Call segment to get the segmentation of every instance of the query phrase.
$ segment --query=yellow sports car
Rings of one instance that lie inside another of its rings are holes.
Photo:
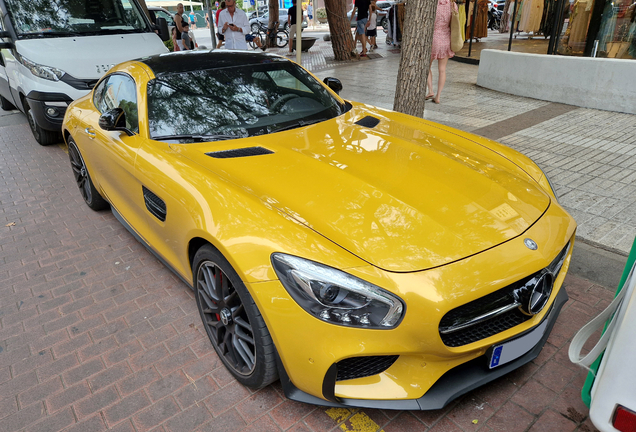
[[[576,224],[559,204],[546,176],[530,159],[500,144],[429,121],[341,99],[337,93],[343,86],[333,77],[322,83],[294,62],[273,55],[238,52],[191,52],[160,55],[118,65],[101,79],[90,94],[69,105],[63,127],[75,178],[87,205],[96,210],[107,208],[145,245],[194,290],[203,325],[220,359],[239,382],[258,389],[280,378],[288,398],[323,405],[410,409],[439,409],[453,399],[532,360],[539,354],[568,295],[561,286],[569,265]]]

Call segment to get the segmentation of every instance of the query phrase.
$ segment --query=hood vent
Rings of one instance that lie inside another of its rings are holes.
[[[206,153],[206,155],[219,159],[244,157],[262,155],[275,153],[273,151],[266,149],[262,147],[247,147],[249,148],[244,148],[228,150],[213,152]]]
[[[379,124],[380,120],[374,117],[370,116],[365,116],[365,117],[355,122],[357,125],[368,128],[373,128]]]

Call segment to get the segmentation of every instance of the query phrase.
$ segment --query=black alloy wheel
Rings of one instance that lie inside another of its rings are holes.
[[[196,276],[194,281],[197,304],[205,330],[214,348],[224,364],[236,379],[244,385],[254,388],[264,387],[277,379],[277,373],[273,342],[262,317],[249,293],[225,258],[215,249],[208,245],[202,247],[195,256],[193,268]]]
[[[227,277],[217,265],[210,261],[205,261],[200,265],[197,277],[197,294],[201,299],[204,306],[202,312],[206,329],[223,356],[235,372],[244,375],[248,375],[254,371],[256,359],[256,351],[253,331],[241,300]]]
[[[68,141],[68,152],[74,177],[81,194],[86,204],[93,210],[100,210],[108,208],[109,204],[99,193],[94,186],[87,169],[85,163],[73,138],[69,136]]]

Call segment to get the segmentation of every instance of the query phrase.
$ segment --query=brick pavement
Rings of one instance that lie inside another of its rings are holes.
[[[439,412],[328,409],[287,401],[278,382],[257,392],[249,391],[233,380],[220,363],[203,332],[192,293],[137,242],[108,212],[95,213],[84,205],[73,180],[66,154],[61,147],[42,147],[34,143],[26,123],[0,126],[0,204],[0,431],[193,431],[251,430],[256,431],[410,431],[593,431],[579,393],[586,373],[567,361],[568,341],[581,326],[608,303],[614,291],[570,275],[565,281],[570,297],[542,353],[535,361],[492,383],[474,391]],[[511,112],[523,112],[522,107],[511,106]],[[536,101],[529,101],[529,107],[542,106]],[[475,122],[474,129],[488,122]],[[466,117],[467,123],[478,117]]]

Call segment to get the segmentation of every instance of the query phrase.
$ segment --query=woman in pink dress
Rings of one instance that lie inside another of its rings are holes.
[[[434,29],[431,56],[431,67],[433,60],[437,59],[438,63],[438,71],[439,73],[437,94],[433,93],[432,80],[432,71],[429,67],[428,79],[427,80],[429,93],[425,99],[433,99],[434,103],[440,104],[440,96],[446,80],[446,66],[449,58],[453,57],[454,53],[451,49],[451,31],[450,27],[451,15],[451,10],[458,11],[457,6],[454,1],[448,0],[438,0]]]

